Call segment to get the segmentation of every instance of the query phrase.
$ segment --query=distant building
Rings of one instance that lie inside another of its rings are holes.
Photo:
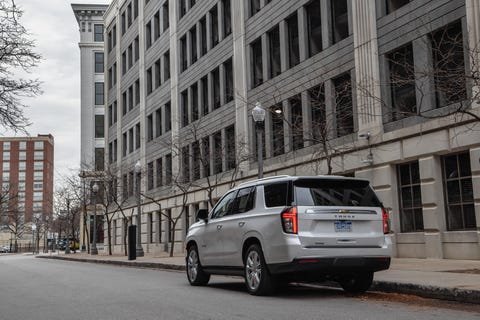
[[[135,162],[142,163],[142,244],[146,252],[167,249],[174,234],[176,250],[182,250],[184,235],[198,208],[210,206],[228,189],[231,176],[238,182],[256,178],[258,169],[255,127],[251,114],[258,100],[267,111],[262,139],[265,175],[313,175],[331,173],[369,179],[387,207],[391,207],[395,256],[464,259],[480,259],[480,123],[466,114],[448,117],[441,116],[458,106],[476,116],[480,115],[479,88],[467,74],[478,74],[479,56],[480,32],[479,2],[475,0],[308,0],[296,1],[274,0],[207,0],[203,1],[171,0],[146,1],[130,0],[113,0],[105,13],[106,127],[106,162],[110,171],[117,173],[113,185],[120,185],[116,196],[129,214],[136,212]],[[121,252],[128,218],[119,213],[113,216],[111,244]],[[175,229],[167,218],[181,216]],[[179,182],[189,186],[186,191],[174,187]]]
[[[103,16],[108,6],[99,4],[72,4],[72,8],[79,26],[80,40],[79,42],[81,65],[81,139],[80,143],[81,155],[80,163],[81,171],[80,176],[82,177],[85,187],[85,200],[90,199],[89,194],[94,178],[102,173],[104,169],[104,149],[105,145],[104,132],[105,97],[104,76],[104,29]],[[84,245],[85,230],[83,222],[80,226],[80,243]],[[103,229],[99,228],[97,239],[103,240]],[[80,221],[84,221],[83,209],[82,216]],[[91,215],[90,211],[87,216]],[[102,226],[102,222],[98,225]]]
[[[54,153],[54,139],[52,135],[39,135],[36,137],[13,137],[15,138],[3,137],[0,138],[0,166],[2,181],[2,188],[0,194],[1,209],[0,216],[0,225],[3,225],[2,230],[9,233],[6,225],[18,223],[23,229],[34,221],[34,215],[49,216],[53,213]],[[29,228],[18,233],[30,233],[31,229]],[[6,235],[10,238],[10,234]]]

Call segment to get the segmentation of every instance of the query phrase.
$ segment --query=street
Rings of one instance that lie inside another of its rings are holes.
[[[37,259],[29,255],[0,255],[0,320],[25,319],[60,319],[64,320],[85,319],[273,319],[383,319],[480,319],[480,307],[445,302],[420,300],[415,297],[370,293],[357,297],[346,296],[342,291],[329,288],[306,286],[290,286],[274,297],[255,297],[248,294],[241,279],[226,277],[213,277],[208,287],[190,287],[183,272],[163,271],[54,260]]]

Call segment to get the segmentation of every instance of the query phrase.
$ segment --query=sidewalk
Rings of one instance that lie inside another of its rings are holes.
[[[427,298],[432,298],[480,304],[480,261],[464,260],[430,259],[418,259],[396,258],[392,260],[391,269],[375,273],[374,283],[371,290],[389,292],[412,294]],[[85,253],[79,253],[66,255],[62,252],[37,255],[37,258],[47,258],[118,265],[134,267],[179,270],[185,270],[185,259],[183,255],[178,255],[170,258],[166,253],[159,256],[154,256],[150,254],[129,262],[125,255],[116,255],[110,256],[100,253],[96,257]]]

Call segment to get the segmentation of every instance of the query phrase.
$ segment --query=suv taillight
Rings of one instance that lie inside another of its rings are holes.
[[[390,233],[391,230],[390,225],[389,213],[388,213],[387,209],[383,208],[382,209],[382,214],[383,226],[383,230],[384,234],[386,234]]]
[[[288,207],[281,213],[282,225],[283,229],[285,233],[296,234],[298,233],[298,221],[297,208],[295,207]]]

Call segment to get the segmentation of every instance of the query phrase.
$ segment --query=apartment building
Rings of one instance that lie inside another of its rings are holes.
[[[105,127],[105,90],[104,67],[105,62],[104,53],[104,25],[103,16],[108,6],[99,4],[72,4],[72,8],[79,27],[80,41],[79,40],[81,72],[80,104],[81,124],[81,135],[80,148],[81,152],[80,167],[80,175],[84,184],[84,193],[86,203],[90,199],[88,195],[96,177],[101,176],[104,169]],[[90,236],[93,229],[88,222],[92,219],[85,219],[83,209],[80,221],[87,221],[86,225],[80,224],[80,243],[85,244],[86,230],[90,229]],[[97,239],[103,240],[103,228],[98,229]],[[90,218],[93,209],[88,205],[86,215]]]
[[[105,14],[106,130],[106,165],[112,176],[109,181],[113,195],[123,209],[113,216],[110,241],[116,251],[122,251],[128,218],[136,213],[135,162],[141,163],[141,195],[142,244],[146,251],[166,250],[174,238],[176,250],[182,250],[181,242],[197,208],[211,206],[231,184],[255,178],[258,171],[255,125],[250,112],[258,102],[267,110],[262,134],[264,175],[304,175],[333,174],[369,178],[386,207],[390,207],[396,256],[465,259],[480,259],[480,182],[480,148],[478,86],[474,75],[478,68],[479,4],[473,0],[357,0],[253,0],[243,1],[221,0],[112,0]]]
[[[52,135],[39,135],[35,137],[0,137],[0,148],[1,152],[0,161],[0,166],[2,181],[2,189],[0,193],[0,198],[2,209],[0,216],[1,235],[0,240],[5,241],[12,238],[12,234],[17,239],[31,239],[31,223],[35,222],[34,216],[38,214],[42,217],[53,215],[53,189],[54,167],[54,139]]]

